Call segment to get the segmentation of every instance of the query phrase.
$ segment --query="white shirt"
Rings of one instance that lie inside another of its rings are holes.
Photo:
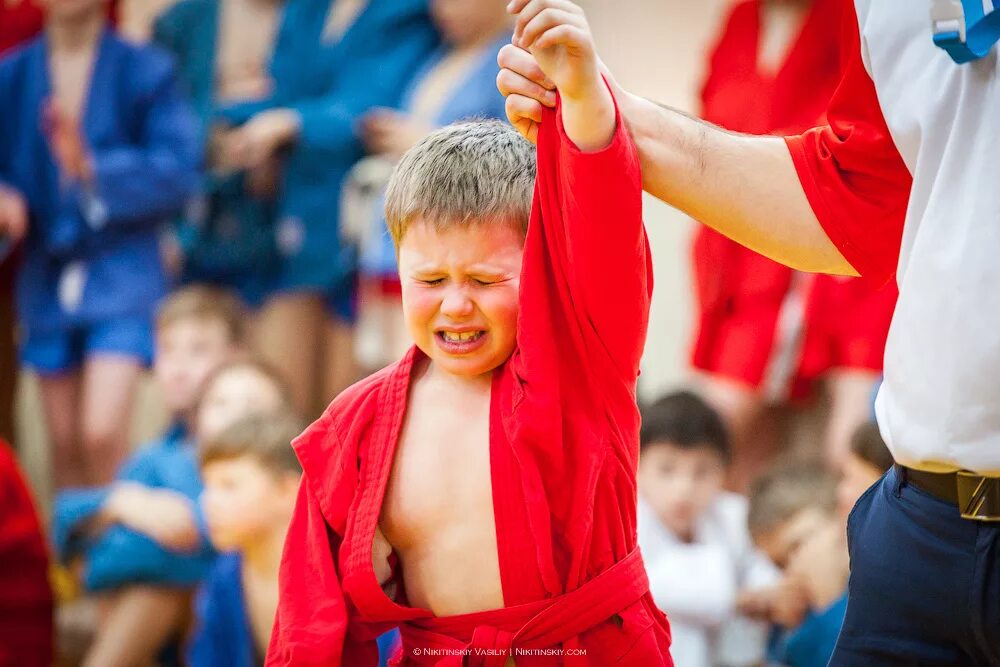
[[[960,66],[933,44],[929,0],[854,0],[864,73],[852,66],[829,111],[833,131],[822,134],[807,133],[804,150],[795,138],[788,141],[804,188],[822,225],[850,262],[864,274],[882,258],[893,262],[900,224],[902,236],[896,275],[900,293],[885,352],[885,379],[875,406],[882,434],[899,463],[932,471],[964,469],[1000,475],[1000,155],[1000,85],[996,50],[980,61]],[[883,119],[902,165],[884,139],[866,143]],[[905,186],[911,175],[908,205]],[[899,213],[905,203],[905,221]]]
[[[778,580],[779,573],[769,561],[753,549],[747,527],[747,501],[741,496],[724,492],[698,521],[693,543],[681,542],[667,529],[640,495],[638,507],[638,540],[650,581],[650,590],[655,602],[668,616],[672,633],[671,654],[677,667],[710,667],[718,664],[737,666],[757,664],[764,658],[767,627],[735,615],[736,596],[745,588],[766,586]]]

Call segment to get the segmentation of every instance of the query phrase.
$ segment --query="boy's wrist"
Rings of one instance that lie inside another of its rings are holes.
[[[614,99],[606,83],[597,72],[592,83],[571,95],[560,93],[562,98],[562,114],[563,126],[567,135],[581,152],[594,152],[606,148],[612,141],[616,128],[616,116]]]
[[[567,89],[559,90],[560,95],[563,100],[576,104],[593,104],[599,101],[607,86],[599,70],[595,64],[590,75],[583,77],[585,83],[571,90]]]

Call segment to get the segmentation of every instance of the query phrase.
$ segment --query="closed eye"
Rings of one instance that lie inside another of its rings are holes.
[[[435,279],[420,279],[417,281],[424,285],[431,286],[435,286],[439,285],[444,282],[445,278],[437,278]]]

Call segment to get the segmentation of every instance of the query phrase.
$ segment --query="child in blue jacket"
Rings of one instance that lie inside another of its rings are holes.
[[[438,38],[429,18],[426,0],[298,0],[287,5],[271,63],[275,94],[265,102],[228,110],[229,121],[242,125],[224,150],[234,162],[248,169],[259,168],[277,157],[281,160],[277,217],[274,235],[278,261],[269,285],[259,323],[260,351],[292,381],[296,405],[300,412],[309,413],[354,379],[349,325],[353,319],[355,261],[352,250],[340,242],[339,200],[345,174],[365,153],[359,121],[372,108],[398,105],[408,81],[434,50]],[[281,341],[296,340],[294,348],[281,345]]]
[[[159,251],[160,229],[198,188],[200,156],[193,113],[177,87],[170,59],[158,50],[126,43],[107,26],[105,0],[48,0],[45,34],[0,60],[0,236],[12,241],[25,238],[25,257],[16,283],[22,362],[39,373],[47,427],[54,446],[55,487],[110,482],[127,451],[132,401],[141,371],[152,355],[152,310],[167,288]]]

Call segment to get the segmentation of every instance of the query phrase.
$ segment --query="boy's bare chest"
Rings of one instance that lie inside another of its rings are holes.
[[[216,74],[217,95],[221,99],[251,99],[264,96],[270,92],[271,82],[267,69],[279,23],[280,3],[255,0],[229,0],[222,5],[217,53]]]
[[[461,524],[486,522],[492,532],[493,516],[489,442],[489,394],[481,397],[467,397],[453,401],[443,396],[434,396],[439,400],[421,401],[418,395],[412,403],[398,445],[383,504],[382,527],[390,541],[398,548],[420,541],[429,534]]]
[[[83,52],[64,54],[52,54],[50,61],[50,76],[52,95],[51,101],[59,112],[69,118],[80,119],[84,111],[86,95],[90,83],[94,57],[94,51],[88,50]]]

